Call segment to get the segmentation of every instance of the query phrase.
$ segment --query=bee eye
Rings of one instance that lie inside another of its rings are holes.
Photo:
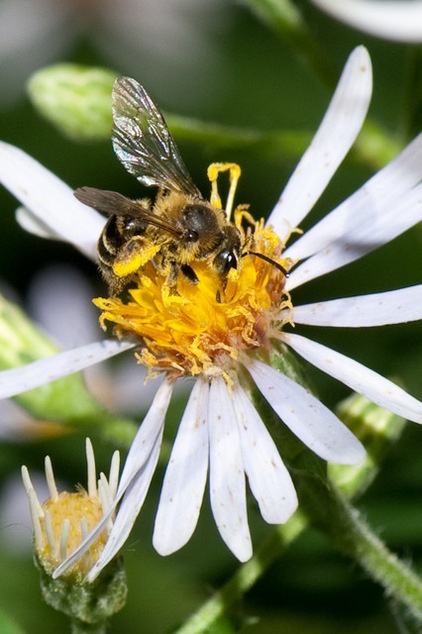
[[[224,249],[216,256],[213,263],[216,269],[221,276],[226,276],[232,268],[237,269],[238,261],[236,256],[233,250]]]

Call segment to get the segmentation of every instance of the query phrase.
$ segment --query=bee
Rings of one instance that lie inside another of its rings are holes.
[[[121,77],[116,80],[112,93],[113,121],[112,143],[116,155],[128,172],[134,175],[142,185],[159,187],[154,203],[147,199],[132,200],[116,192],[84,187],[77,189],[74,194],[79,201],[109,216],[98,242],[98,256],[100,268],[112,295],[118,294],[128,285],[133,274],[153,258],[156,268],[165,275],[169,286],[174,288],[180,273],[195,285],[199,281],[192,265],[197,261],[204,261],[217,273],[223,284],[230,270],[238,268],[243,249],[240,229],[229,221],[226,211],[222,209],[216,192],[214,197],[215,205],[203,198],[188,172],[162,114],[142,86],[134,79]],[[235,164],[221,164],[225,170]]]

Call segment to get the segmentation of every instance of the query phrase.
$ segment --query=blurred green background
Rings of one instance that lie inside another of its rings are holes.
[[[260,130],[314,131],[324,113],[334,86],[318,77],[287,40],[256,18],[246,3],[224,0],[123,0],[119,3],[69,0],[0,0],[0,86],[0,138],[24,149],[74,187],[89,185],[118,191],[134,197],[148,194],[126,173],[113,154],[110,142],[83,144],[66,139],[34,110],[25,94],[25,84],[32,72],[50,63],[66,61],[112,68],[118,73],[132,75],[144,85],[163,110],[206,121]],[[399,607],[386,601],[382,592],[356,565],[336,553],[325,538],[313,530],[307,530],[236,608],[239,632],[275,633],[380,632],[413,632],[411,624],[403,625]],[[207,502],[194,538],[180,553],[163,559],[150,546],[152,525],[163,469],[155,478],[140,520],[124,550],[129,582],[128,606],[111,621],[109,633],[159,634],[175,630],[237,566],[217,534]],[[0,486],[0,606],[26,633],[41,634],[70,631],[66,619],[42,603],[30,547],[31,535],[30,521],[17,513],[26,504],[18,479],[20,464],[27,464],[32,472],[41,471],[45,453],[51,454],[58,478],[72,488],[75,483],[84,483],[83,434],[11,433],[9,412],[0,410]],[[296,2],[334,77],[338,76],[352,48],[363,43],[368,47],[374,65],[374,93],[369,116],[403,146],[421,127],[420,47],[391,43],[365,36],[322,15],[307,2]],[[391,548],[422,570],[422,430],[410,423],[374,485],[359,502],[360,507]],[[23,232],[14,221],[15,199],[0,189],[0,285],[6,294],[37,315],[37,302],[44,301],[36,280],[54,265],[70,267],[83,275],[94,296],[103,286],[95,267],[68,246],[38,239]],[[361,261],[305,286],[294,295],[297,303],[394,288],[422,282],[421,230],[417,227]],[[191,143],[176,137],[190,172],[204,194],[209,194],[205,168],[212,161],[237,161],[243,169],[236,202],[249,203],[255,216],[268,215],[297,161],[297,156],[276,155],[261,148],[217,147],[212,143]],[[359,332],[316,332],[319,341],[327,343],[388,376],[399,377],[412,394],[422,399],[422,325],[416,323]],[[308,220],[312,224],[363,182],[375,169],[348,158]],[[323,401],[331,407],[349,393],[343,386],[308,369]],[[267,528],[252,506],[250,512],[255,544],[266,534]],[[96,439],[99,468],[105,471],[113,448]],[[56,278],[52,278],[50,292],[64,292]],[[76,317],[73,324],[60,324],[67,330],[80,328]],[[171,413],[177,423],[181,406],[175,405]]]

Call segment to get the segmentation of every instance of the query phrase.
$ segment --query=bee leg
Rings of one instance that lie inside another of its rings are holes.
[[[113,275],[107,278],[108,290],[110,297],[118,297],[124,291],[127,286],[129,282],[129,277],[124,278]]]
[[[185,276],[191,283],[196,284],[200,281],[199,280],[194,270],[189,265],[185,264],[181,266],[181,270],[182,272]]]
[[[167,272],[165,285],[169,288],[170,295],[179,295],[177,288],[177,280],[180,269],[179,265],[174,261],[163,260],[162,264],[162,268]]]
[[[103,263],[100,267],[101,274],[108,287],[108,292],[111,297],[115,297],[119,295],[122,290],[127,283],[126,279],[115,275],[111,267]]]

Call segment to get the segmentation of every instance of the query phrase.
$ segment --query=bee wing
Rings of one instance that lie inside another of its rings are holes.
[[[119,215],[128,217],[138,218],[149,212],[147,208],[143,207],[141,203],[130,199],[116,192],[89,187],[82,187],[74,190],[74,196],[82,203],[108,215]]]
[[[145,186],[156,186],[168,190],[172,190],[197,197],[202,196],[194,184],[182,159],[172,136],[162,115],[143,87],[136,80],[126,77],[121,77],[116,79],[113,89],[112,101],[114,125],[112,140],[115,153],[128,172],[134,175]]]
[[[81,187],[74,191],[74,196],[82,203],[108,215],[114,215],[135,218],[144,222],[146,226],[150,224],[160,228],[173,235],[180,237],[182,233],[175,225],[156,215],[139,201],[132,200],[117,192],[89,187]]]

